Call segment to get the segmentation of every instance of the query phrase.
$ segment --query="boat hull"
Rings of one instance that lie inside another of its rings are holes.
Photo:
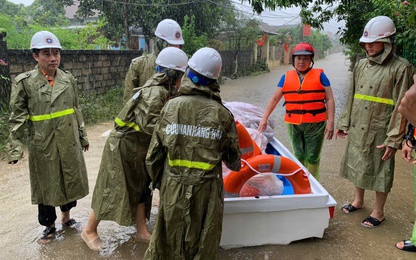
[[[294,241],[313,237],[322,238],[325,230],[329,226],[329,221],[332,217],[336,201],[280,141],[275,138],[269,144],[273,151],[282,156],[287,157],[294,161],[308,173],[312,191],[312,194],[302,194],[252,197],[225,198],[224,209],[222,237],[220,245],[224,248],[232,248],[265,245],[269,244],[286,245]]]

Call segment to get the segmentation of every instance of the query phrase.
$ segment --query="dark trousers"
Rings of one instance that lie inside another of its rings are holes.
[[[57,219],[55,207],[42,204],[38,204],[38,220],[41,225],[46,226],[50,226],[54,224],[56,219]],[[67,204],[60,206],[61,213],[62,212],[68,212],[69,210],[77,205],[77,201],[74,201]]]

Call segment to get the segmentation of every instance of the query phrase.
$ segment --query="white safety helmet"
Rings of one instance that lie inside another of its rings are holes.
[[[178,48],[174,47],[166,47],[161,51],[157,57],[156,62],[156,64],[162,67],[180,71],[185,72],[187,66],[188,60],[188,58],[185,52]]]
[[[30,49],[38,49],[53,48],[57,48],[62,50],[62,48],[58,38],[52,33],[48,31],[40,31],[36,33],[35,33],[32,38],[31,40]]]
[[[166,41],[170,44],[175,45],[183,45],[184,41],[182,37],[182,32],[181,28],[177,22],[171,19],[165,19],[160,22],[159,23],[155,31],[155,35],[160,38]]]
[[[366,24],[366,25],[364,29],[363,34],[359,41],[361,42],[359,43],[371,43],[383,38],[385,38],[394,35],[396,32],[396,28],[393,21],[388,17],[386,16],[378,16],[373,18]]]
[[[221,71],[222,65],[222,59],[219,53],[215,49],[207,47],[203,47],[195,52],[188,62],[189,67],[193,69],[193,70],[201,75],[211,79],[218,79]]]

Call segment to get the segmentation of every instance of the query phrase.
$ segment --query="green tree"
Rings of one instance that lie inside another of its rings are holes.
[[[248,2],[256,13],[261,14],[265,9],[269,9],[273,11],[277,8],[281,8],[298,7],[307,8],[310,3],[311,3],[315,1],[311,0],[241,0],[242,4],[244,2]],[[324,2],[335,2],[336,0],[331,1],[320,0],[316,1],[315,2],[319,2],[321,4]]]
[[[0,27],[7,28],[7,35],[5,39],[7,41],[7,45],[9,49],[28,49],[30,41],[32,35],[31,30],[27,21],[24,17],[16,15],[12,16],[8,15],[0,14]]]
[[[226,42],[228,50],[243,51],[252,50],[255,40],[259,36],[264,34],[260,29],[259,25],[259,21],[246,17],[242,17],[228,33],[228,38]]]
[[[113,41],[119,41],[123,35],[126,37],[126,42],[130,43],[130,37],[129,28],[132,26],[136,26],[138,21],[142,22],[144,30],[148,29],[147,22],[141,18],[149,11],[147,8],[151,0],[139,1],[132,0],[118,1],[87,0],[80,0],[79,8],[77,12],[76,17],[82,21],[85,18],[93,16],[97,12],[101,19],[106,19],[107,23],[104,29],[106,37]],[[145,33],[149,34],[149,32],[145,30]]]
[[[50,26],[61,25],[59,26],[69,25],[69,20],[65,16],[65,10],[63,6],[60,1],[52,0],[35,0],[27,9],[33,21],[40,25],[45,26]]]
[[[105,30],[119,40],[123,33],[128,43],[130,38],[129,27],[143,27],[144,36],[153,37],[153,32],[159,22],[166,18],[176,20],[182,27],[185,23],[185,17],[197,17],[194,21],[194,31],[197,36],[207,35],[210,39],[218,33],[218,29],[228,22],[234,17],[233,9],[230,0],[204,1],[174,0],[136,0],[114,1],[90,0],[80,0],[80,6],[77,16],[80,18],[90,16],[93,10],[98,10],[101,18],[105,16],[108,22]],[[117,40],[113,37],[112,40]]]
[[[94,49],[98,48],[103,49],[107,49],[107,46],[112,43],[110,40],[105,37],[104,36],[102,32],[103,28],[107,25],[107,23],[105,19],[99,19],[96,24],[91,22],[86,25],[85,27],[80,30],[78,30],[79,44],[80,49]]]
[[[12,3],[7,0],[0,0],[0,14],[12,16],[19,13],[24,7],[22,4],[18,5]]]
[[[195,29],[195,15],[190,18],[187,16],[185,16],[184,23],[183,27],[182,25],[182,30],[183,38],[186,44],[184,45],[183,50],[186,53],[190,56],[194,53],[200,48],[207,46],[208,41],[208,37],[204,34],[200,36],[197,36]]]

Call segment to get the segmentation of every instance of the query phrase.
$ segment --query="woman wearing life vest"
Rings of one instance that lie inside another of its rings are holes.
[[[394,51],[394,39],[396,28],[392,20],[386,16],[377,16],[369,21],[364,28],[362,36],[359,40],[361,46],[366,52],[366,57],[358,61],[355,65],[348,98],[343,112],[338,121],[335,137],[343,138],[348,136],[346,151],[340,167],[340,176],[347,179],[354,185],[355,197],[352,203],[344,205],[340,210],[348,214],[365,207],[364,196],[366,190],[375,191],[376,198],[372,213],[360,223],[367,228],[375,228],[385,221],[384,208],[388,195],[392,188],[394,176],[395,156],[397,149],[401,149],[403,138],[406,132],[406,119],[397,111],[400,101],[412,83],[413,67],[407,60],[396,55]]]
[[[402,157],[405,161],[410,162],[413,160],[414,167],[414,171],[415,185],[416,183],[416,161],[412,155],[411,156],[412,150],[416,150],[416,130],[414,126],[416,125],[416,84],[412,84],[414,85],[407,91],[398,108],[398,111],[410,121],[408,128],[408,133],[409,134],[405,135],[404,142],[402,150]],[[413,227],[412,236],[410,240],[403,240],[395,244],[397,248],[404,251],[416,252],[416,221]],[[416,75],[414,75],[413,78],[416,83]],[[416,198],[415,201],[415,212],[416,210]],[[415,195],[416,193],[416,184],[415,186]]]
[[[285,122],[288,123],[288,129],[291,141],[293,152],[297,159],[313,174],[316,179],[319,179],[319,169],[320,155],[325,135],[328,140],[332,140],[334,129],[334,121],[335,105],[332,91],[329,80],[322,69],[313,68],[314,49],[309,43],[303,42],[295,46],[292,55],[292,60],[295,70],[288,71],[282,76],[272,97],[268,103],[258,129],[260,131],[264,131],[267,126],[267,122],[268,118],[275,108],[280,99],[284,96],[286,109]]]

